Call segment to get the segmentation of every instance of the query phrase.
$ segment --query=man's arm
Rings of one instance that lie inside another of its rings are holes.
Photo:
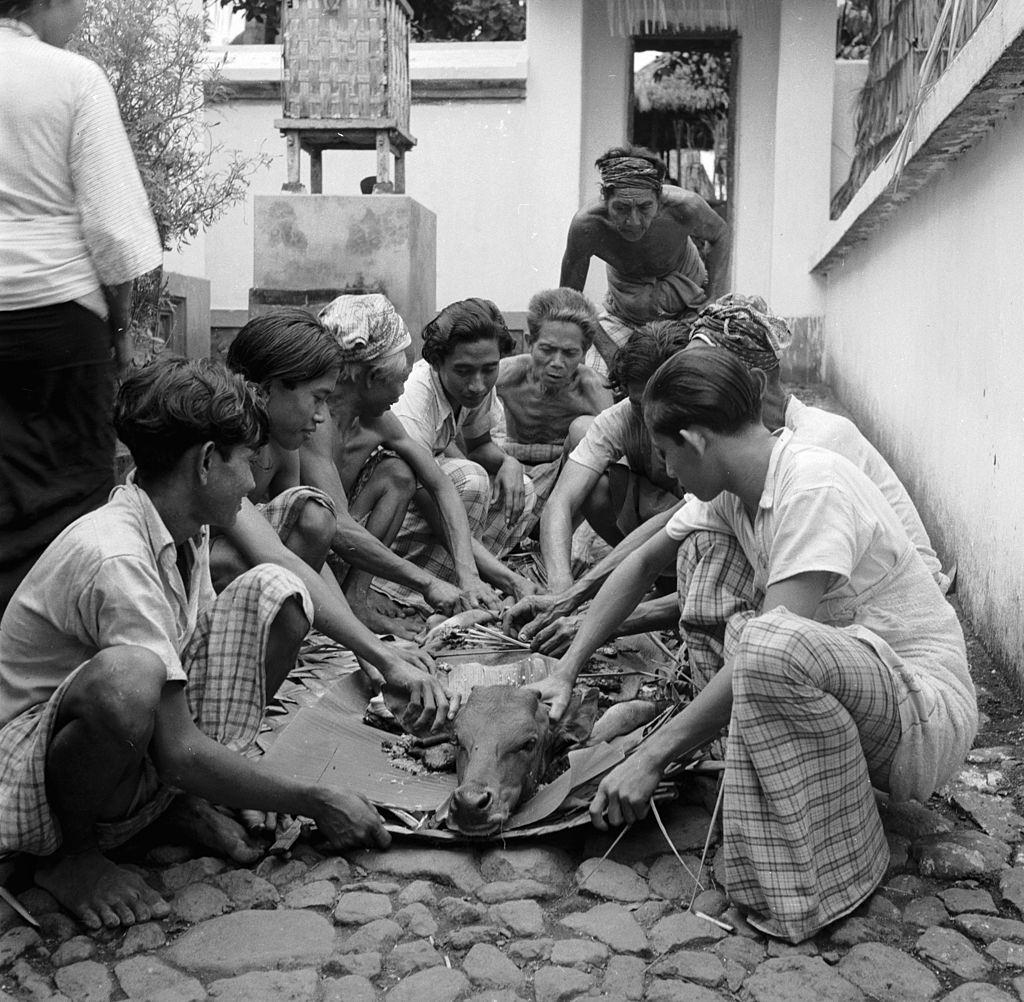
[[[331,548],[350,565],[405,586],[422,594],[426,593],[434,579],[428,572],[395,554],[363,526],[354,520],[348,510],[347,499],[333,456],[333,427],[330,421],[323,423],[301,450],[300,480],[306,485],[318,488],[328,494],[334,502],[337,514],[337,527]]]
[[[708,277],[706,299],[709,303],[727,292],[728,270],[731,252],[731,232],[729,227],[704,199],[692,192],[684,192],[685,197],[675,207],[676,218],[688,229],[691,238],[708,242],[708,249],[704,262]]]
[[[383,681],[418,694],[421,688],[429,689],[432,705],[447,704],[447,699],[439,683],[426,673],[433,663],[430,658],[416,651],[411,652],[383,642],[357,619],[341,592],[332,593],[325,582],[313,568],[285,546],[271,526],[258,512],[249,500],[245,498],[235,524],[224,531],[224,535],[251,567],[261,563],[273,563],[292,571],[307,588],[314,606],[314,626],[327,636],[348,648],[372,668],[370,680],[378,684]],[[413,702],[427,703],[414,698]]]
[[[587,210],[581,210],[574,217],[570,224],[566,245],[561,265],[559,285],[563,287],[572,288],[582,292],[586,282],[593,249],[587,217]]]
[[[165,684],[158,708],[150,751],[161,779],[169,785],[226,806],[309,816],[335,848],[341,849],[364,844],[386,849],[391,839],[377,812],[362,796],[302,782],[278,772],[263,761],[248,759],[207,736],[194,723],[187,703],[183,683]]]
[[[599,479],[601,474],[569,458],[566,463],[544,508],[540,523],[540,543],[550,591],[557,594],[572,587],[573,581],[571,567],[571,546],[574,519],[587,496]]]

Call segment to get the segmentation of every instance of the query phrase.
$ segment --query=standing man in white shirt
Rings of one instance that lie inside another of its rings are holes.
[[[102,504],[112,487],[115,437],[111,421],[115,377],[127,360],[126,333],[133,280],[161,265],[160,241],[112,89],[98,65],[63,49],[84,14],[82,0],[0,0],[0,251],[0,487],[0,612],[38,555],[71,521]]]

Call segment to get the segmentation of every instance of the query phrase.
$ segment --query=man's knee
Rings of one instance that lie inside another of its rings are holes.
[[[156,712],[166,680],[166,667],[158,655],[144,647],[120,646],[101,650],[82,671],[65,698],[61,714],[63,724],[73,718],[85,720],[135,745],[147,744],[151,735]]]
[[[293,531],[298,532],[306,547],[327,550],[330,546],[336,530],[337,522],[335,514],[326,507],[313,499],[309,499],[303,505],[296,520]]]
[[[778,695],[796,685],[803,674],[800,665],[800,654],[809,652],[812,643],[805,628],[806,620],[782,610],[753,616],[743,625],[732,651],[734,676],[734,689],[737,685],[754,688],[759,692]]]
[[[567,452],[571,452],[582,441],[591,425],[595,419],[593,415],[585,415],[575,418],[570,425],[567,435],[565,448]]]
[[[466,505],[474,501],[483,502],[485,509],[489,503],[491,488],[490,479],[486,470],[480,465],[474,462],[466,460],[459,463],[461,475],[455,481],[458,493]]]

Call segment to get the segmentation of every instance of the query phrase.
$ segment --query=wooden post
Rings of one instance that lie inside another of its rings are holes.
[[[287,182],[282,186],[283,190],[295,193],[303,193],[304,189],[301,183],[301,164],[300,160],[301,148],[298,133],[289,131],[286,135],[286,152]]]
[[[376,135],[376,159],[377,181],[374,189],[375,193],[382,192],[389,192],[394,190],[391,180],[391,171],[390,158],[392,152],[390,138],[386,130],[379,130]]]
[[[406,189],[406,183],[405,160],[406,150],[395,146],[395,193],[400,194],[404,194]]]
[[[322,166],[322,149],[317,146],[312,146],[309,151],[310,159],[310,192],[313,194],[322,194],[323,175]]]

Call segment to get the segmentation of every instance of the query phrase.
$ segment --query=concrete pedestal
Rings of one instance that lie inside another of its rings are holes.
[[[436,215],[407,195],[342,196],[288,194],[254,197],[254,283],[249,295],[250,317],[282,305],[298,305],[317,310],[337,295],[380,292],[388,296],[410,328],[418,358],[421,329],[436,313]]]

